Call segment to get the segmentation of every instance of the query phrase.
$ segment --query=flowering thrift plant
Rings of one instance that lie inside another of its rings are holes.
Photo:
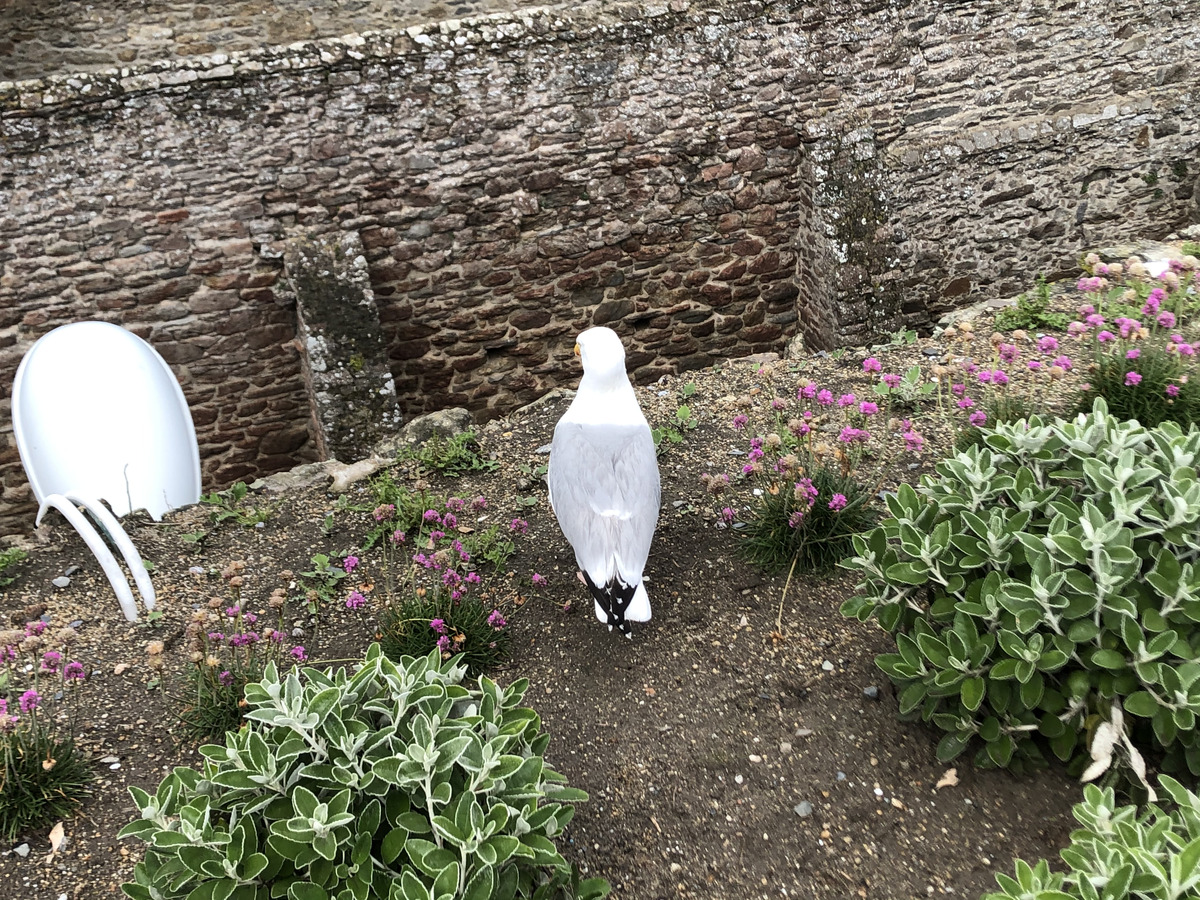
[[[484,574],[499,569],[515,548],[512,538],[527,533],[528,523],[517,518],[501,525],[485,525],[487,499],[481,496],[471,500],[454,496],[439,502],[424,494],[420,495],[430,504],[418,512],[411,509],[406,519],[407,531],[396,530],[383,545],[388,568],[389,598],[380,615],[379,639],[388,657],[423,656],[434,649],[445,659],[458,656],[474,675],[494,668],[508,654],[507,618],[491,600],[485,600]],[[395,506],[408,508],[401,488],[388,476],[389,494],[398,501]],[[391,560],[400,568],[400,577],[393,580]]]
[[[212,597],[205,608],[195,611],[186,629],[191,667],[187,670],[186,689],[176,700],[178,718],[185,734],[197,741],[221,738],[226,731],[238,729],[243,721],[245,685],[260,679],[269,662],[280,666],[289,661],[302,662],[308,658],[304,646],[294,646],[284,628],[287,595],[284,587],[275,588],[266,603],[269,612],[253,613],[243,601],[246,565],[236,560],[222,571],[231,599]],[[163,643],[153,640],[147,647],[148,661],[152,670],[161,670],[163,666]],[[281,577],[290,581],[292,573],[284,570]]]
[[[85,676],[84,666],[66,655],[77,634],[69,627],[51,631],[42,621],[31,621],[22,629],[0,631],[0,822],[0,836],[10,840],[31,829],[72,814],[89,791],[92,775],[86,755],[75,744],[75,727],[79,709],[79,690]]]
[[[1103,265],[1093,253],[1086,259],[1093,273],[1076,284],[1082,300],[1077,319],[1069,325],[1072,339],[1087,348],[1091,361],[1084,390],[1079,401],[1080,410],[1087,410],[1096,397],[1103,397],[1113,414],[1152,427],[1169,420],[1185,426],[1200,421],[1200,382],[1195,376],[1197,339],[1191,320],[1200,299],[1200,264],[1192,255],[1172,262],[1156,278],[1151,276],[1142,262],[1133,257],[1124,264]]]

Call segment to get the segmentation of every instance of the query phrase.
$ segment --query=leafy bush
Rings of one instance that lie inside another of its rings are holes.
[[[153,793],[130,787],[141,817],[120,832],[147,842],[146,855],[123,890],[134,900],[286,897],[290,900],[481,900],[600,898],[610,890],[601,878],[573,884],[571,868],[553,844],[574,814],[568,803],[587,799],[583,792],[570,788],[542,759],[549,739],[536,712],[520,705],[527,683],[523,679],[504,689],[484,677],[476,690],[462,686],[465,667],[440,661],[436,654],[391,663],[374,644],[357,672],[307,669],[281,676],[274,665],[246,693],[249,727],[227,734],[224,746],[205,745],[203,771],[177,767]]]
[[[1121,705],[1134,719],[1121,744],[1140,775],[1139,747],[1166,751],[1166,763],[1200,772],[1200,748],[1194,722],[1200,707],[1200,531],[1200,484],[1194,463],[1200,458],[1200,432],[1168,424],[1152,430],[1114,418],[1099,399],[1091,415],[1045,425],[1039,418],[991,429],[983,446],[944,460],[915,489],[906,485],[887,499],[891,517],[868,535],[854,538],[856,555],[842,563],[862,576],[857,595],[843,605],[843,613],[865,621],[872,616],[897,637],[898,652],[880,656],[876,662],[900,689],[900,709],[948,732],[937,747],[940,760],[952,760],[977,739],[984,742],[976,761],[999,766],[1042,761],[1044,745],[1078,772],[1091,758],[1079,738],[1099,721],[1118,721]]]
[[[1200,423],[1200,380],[1192,381],[1187,377],[1188,368],[1181,357],[1156,347],[1145,346],[1134,361],[1113,353],[1099,353],[1089,376],[1089,385],[1080,393],[1079,408],[1089,408],[1096,398],[1103,397],[1113,414],[1123,419],[1135,419],[1150,428],[1167,421],[1175,422],[1185,427],[1193,423]],[[1130,378],[1130,372],[1138,375],[1136,381]]]
[[[1035,291],[1018,297],[1016,306],[1004,309],[997,314],[994,322],[996,329],[1003,331],[1020,330],[1061,329],[1065,327],[1070,317],[1062,312],[1050,312],[1051,288],[1043,276],[1038,276]]]
[[[479,451],[480,445],[474,432],[463,432],[447,438],[435,434],[418,446],[406,446],[401,448],[397,458],[403,461],[416,462],[420,467],[433,469],[448,477],[458,477],[469,472],[491,472],[499,468],[496,461],[482,457]]]
[[[1070,872],[1051,872],[1046,859],[1032,866],[1020,859],[1015,862],[1015,878],[1000,873],[995,877],[1002,890],[985,896],[984,900],[1154,900],[1161,898],[1200,898],[1200,798],[1173,779],[1163,775],[1159,782],[1178,807],[1168,812],[1152,804],[1140,814],[1135,806],[1117,807],[1113,790],[1086,785],[1083,802],[1074,806],[1074,817],[1084,826],[1071,833],[1071,845],[1060,853]]]
[[[74,732],[78,707],[78,687],[86,675],[80,662],[66,661],[62,652],[76,636],[70,628],[49,636],[42,621],[28,622],[24,629],[0,632],[0,752],[0,835],[10,841],[28,830],[74,813],[83,798],[89,794],[92,775],[86,754],[75,745]],[[62,710],[69,700],[72,710]]]
[[[507,657],[509,640],[506,619],[500,611],[470,595],[454,601],[446,590],[418,590],[413,594],[385,607],[380,617],[379,640],[389,659],[398,660],[406,656],[422,656],[436,650],[445,660],[453,657],[473,675],[492,671]]]
[[[19,548],[13,547],[0,551],[0,588],[6,587],[14,582],[18,578],[17,568],[26,557],[26,553]]]
[[[904,408],[911,408],[920,400],[934,393],[937,388],[937,382],[923,379],[923,374],[919,365],[913,365],[898,379],[893,376],[886,381],[881,380],[873,389],[876,394]]]
[[[362,543],[362,549],[367,550],[386,541],[397,531],[408,532],[420,524],[425,510],[438,507],[440,503],[428,492],[412,490],[396,481],[391,471],[385,470],[372,478],[368,484],[375,506],[370,511],[373,522]]]

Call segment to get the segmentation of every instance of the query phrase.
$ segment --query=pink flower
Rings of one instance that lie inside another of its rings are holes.
[[[427,523],[436,522],[440,525],[442,520],[438,510],[428,509],[423,513],[423,521]]]
[[[429,627],[436,633],[444,635],[447,629],[445,622],[442,618],[434,618],[429,622]]]
[[[826,389],[820,391],[817,396],[817,401],[820,406],[831,406],[834,402],[834,398],[832,392]]]
[[[19,699],[19,706],[22,712],[28,713],[37,708],[40,704],[41,699],[39,693],[34,689],[29,689],[22,694]]]
[[[1052,360],[1052,365],[1060,367],[1065,371],[1069,371],[1073,368],[1073,363],[1071,359],[1065,355],[1061,355]]]
[[[971,425],[977,427],[981,427],[987,422],[987,414],[982,410],[976,410],[975,412],[971,413],[968,419]]]
[[[1168,329],[1174,328],[1176,324],[1176,317],[1171,311],[1163,311],[1157,316],[1156,321],[1162,327]]]
[[[773,410],[779,410],[783,409],[786,405],[785,401],[779,398],[773,398],[770,405]]]
[[[992,372],[988,370],[983,370],[978,373],[978,379],[980,382],[987,383],[991,382],[992,378]]]
[[[439,637],[436,643],[437,649],[443,654],[449,654],[451,642],[449,636],[444,635]]]
[[[85,678],[85,673],[83,665],[76,661],[70,661],[64,669],[64,678],[68,680],[81,680]]]
[[[962,409],[970,409],[974,407],[975,403],[970,397],[965,397],[957,402],[957,406]]]
[[[396,545],[405,543],[406,537],[405,532],[397,530],[392,533],[392,540]]]
[[[1174,398],[1178,396],[1180,392],[1179,386],[1175,384],[1169,384],[1166,389],[1166,393],[1168,397]]]
[[[801,388],[798,393],[798,399],[811,399],[815,397],[817,392],[816,385],[810,383]]]
[[[487,624],[497,630],[504,628],[508,622],[499,610],[493,610],[487,620]]]
[[[480,577],[477,572],[473,571],[468,572],[465,579],[467,583],[474,584],[480,583]]]
[[[239,605],[235,605],[225,609],[226,615],[231,618],[235,618],[239,615],[241,611]]]
[[[308,656],[304,647],[298,644],[297,646],[293,647],[290,652],[293,658],[298,662],[303,662],[307,660]]]
[[[487,499],[481,495],[473,499],[471,503],[472,509],[476,511],[481,511],[487,507]]]
[[[848,393],[840,396],[837,401],[840,408],[845,408],[853,405],[857,399],[854,393]]]
[[[794,529],[799,526],[804,517],[806,510],[795,510],[790,516],[788,522],[789,527]]]
[[[57,673],[62,657],[60,653],[56,651],[46,651],[43,655],[40,667],[42,671],[53,674]]]
[[[1035,372],[1040,370],[1044,367],[1041,361],[1035,360],[1030,360],[1027,364],[1028,369]]]
[[[900,375],[893,373],[886,373],[881,376],[880,380],[890,389],[895,389],[900,383],[902,379]]]
[[[355,556],[351,555],[344,558],[343,565],[344,569],[347,573],[351,573],[359,564],[359,558]]]
[[[1002,360],[1006,362],[1011,362],[1015,360],[1019,354],[1018,348],[1014,344],[1006,343],[1001,343],[999,347],[999,355]]]
[[[225,670],[219,673],[218,678],[219,681],[222,686],[228,686],[232,684],[233,678],[232,674],[229,670]]]
[[[1106,343],[1116,339],[1116,335],[1107,330],[1097,333],[1097,341],[1101,343]]]
[[[870,433],[866,430],[850,427],[844,427],[839,435],[839,440],[845,443],[866,443],[870,437]]]
[[[347,598],[345,602],[346,607],[353,610],[357,610],[367,603],[366,597],[358,591],[352,591]]]
[[[992,378],[993,384],[1002,386],[1008,384],[1010,379],[1004,371],[999,369],[997,369],[992,372]]]
[[[965,384],[951,384],[951,390],[952,394],[959,397],[963,396],[965,392]]]
[[[544,585],[548,580],[542,575],[534,571],[531,578],[532,585],[539,586]]]
[[[466,507],[466,501],[458,497],[449,497],[445,504],[446,509],[456,512],[460,512]]]
[[[729,507],[726,507],[722,509],[721,515],[726,524],[733,524],[735,514],[733,509]]]
[[[748,422],[748,417],[742,413],[734,417],[732,424],[735,430],[742,430]]]
[[[1185,342],[1177,345],[1177,351],[1180,355],[1189,357],[1195,355],[1195,349],[1193,345]]]
[[[510,531],[517,534],[524,535],[528,533],[528,523],[525,519],[515,518],[510,523]]]
[[[1142,375],[1134,371],[1126,372],[1125,380],[1124,382],[1126,386],[1135,386],[1140,383],[1142,379]]]
[[[1125,353],[1125,358],[1130,359],[1137,359],[1140,355],[1140,348],[1132,348]]]
[[[880,372],[882,368],[881,364],[875,357],[869,357],[863,361],[862,365],[864,373]]]
[[[1099,327],[1105,323],[1105,319],[1101,316],[1097,314],[1091,314],[1086,317],[1084,321],[1089,327]]]
[[[862,401],[859,405],[859,412],[865,416],[872,416],[879,412],[878,404],[870,401]]]
[[[375,508],[372,514],[375,521],[379,522],[386,518],[389,518],[395,512],[395,508],[394,504],[383,504]]]
[[[922,449],[924,440],[922,435],[915,431],[909,431],[903,432],[902,437],[905,443],[907,452],[919,453]]]
[[[1058,342],[1056,338],[1049,335],[1045,335],[1038,340],[1038,345],[1039,349],[1042,353],[1049,354],[1058,350]]]
[[[844,494],[839,493],[835,493],[828,504],[828,508],[833,511],[839,511],[845,508],[848,501]]]

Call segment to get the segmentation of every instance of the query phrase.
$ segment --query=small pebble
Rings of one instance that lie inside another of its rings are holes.
[[[682,866],[678,863],[674,862],[670,864],[670,872],[673,874],[677,874],[682,871]]]
[[[782,741],[780,744],[780,750],[781,754],[787,754],[791,752],[792,748],[792,744],[787,741]]]
[[[30,847],[28,843],[22,843],[14,848],[14,851],[20,858],[27,858],[30,852]]]
[[[836,780],[840,782],[846,780],[846,774],[842,771],[838,771],[836,774]]]
[[[744,782],[744,778],[741,774],[737,774],[734,778],[735,783],[740,785]]]
[[[874,701],[879,701],[881,698],[880,689],[876,686],[872,685],[863,690],[863,694],[865,697]]]
[[[821,666],[822,670],[826,672],[830,672],[834,670],[835,666],[831,661],[825,660]]]
[[[71,582],[69,577],[64,576],[60,576],[53,579],[52,584],[58,588],[65,588],[69,586]]]
[[[807,817],[811,815],[813,811],[813,805],[808,801],[802,801],[792,808],[796,814],[801,817]]]
[[[755,763],[760,763],[763,761],[763,757],[757,754],[752,754],[748,757],[750,762]]]
[[[535,451],[536,454],[544,455],[550,453],[552,445],[550,444],[545,444],[538,447]]]
[[[83,621],[78,619],[69,623],[70,627],[74,629],[77,629],[83,626]]]
[[[78,565],[72,564],[67,567],[64,571],[64,575],[69,577],[79,571],[80,567]]]
[[[807,737],[813,734],[813,730],[806,728],[799,728],[794,732],[794,736],[799,737]]]

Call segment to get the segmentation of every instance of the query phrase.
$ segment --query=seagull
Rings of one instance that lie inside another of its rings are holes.
[[[650,602],[643,582],[643,571],[651,545],[660,509],[660,480],[653,437],[628,378],[625,366],[625,351],[617,334],[607,327],[594,327],[580,333],[574,351],[582,360],[583,374],[576,396],[555,427],[547,475],[551,505],[565,537],[573,548],[580,576],[594,599],[596,618],[632,638],[630,622],[645,622],[651,618]]]

